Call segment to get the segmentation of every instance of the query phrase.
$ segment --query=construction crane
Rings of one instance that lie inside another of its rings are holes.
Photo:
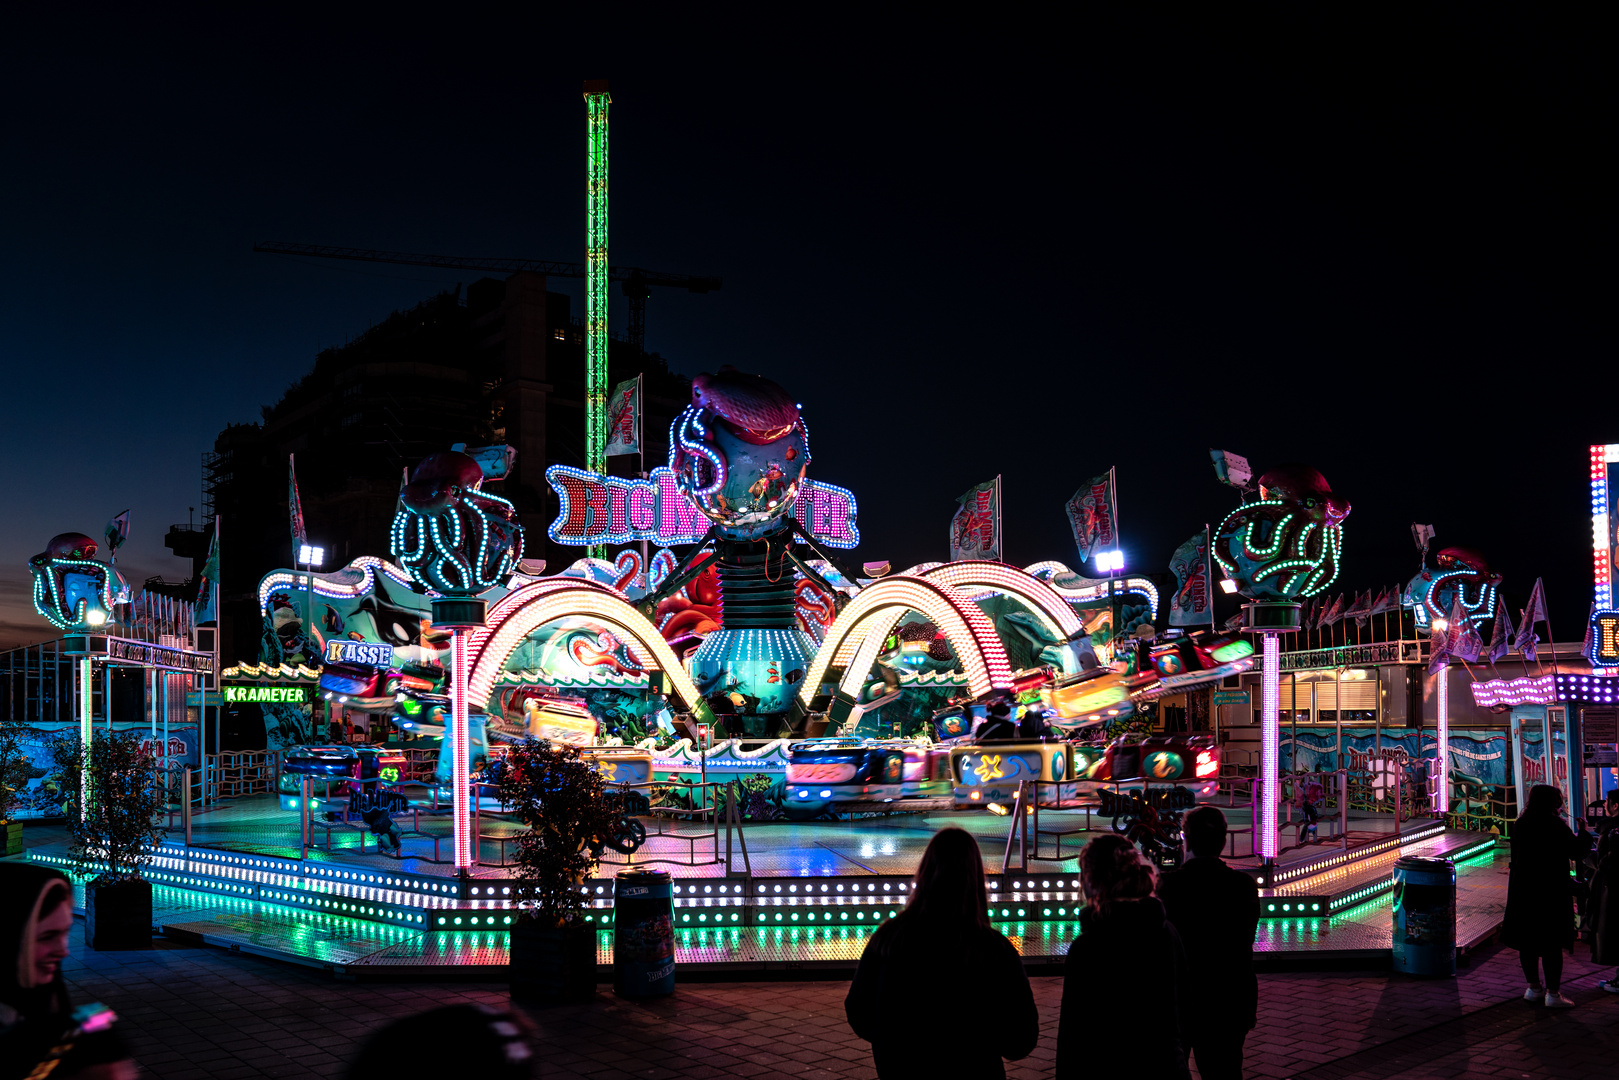
[[[446,256],[321,245],[278,242],[254,243],[255,252],[328,259],[368,262],[503,274],[528,271],[554,277],[586,279],[587,264],[530,259],[485,258]],[[720,278],[667,273],[634,267],[614,266],[609,268],[609,280],[619,282],[628,302],[629,324],[628,340],[638,350],[645,351],[646,301],[652,287],[680,288],[693,293],[707,293],[721,289]]]

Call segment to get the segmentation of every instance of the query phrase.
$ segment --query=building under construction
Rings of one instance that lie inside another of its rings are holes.
[[[551,546],[545,529],[558,510],[544,473],[552,463],[586,467],[585,324],[573,317],[569,296],[547,291],[544,275],[522,271],[501,279],[487,277],[393,314],[346,345],[321,351],[313,368],[263,411],[261,422],[228,425],[204,462],[204,522],[220,515],[224,601],[222,645],[226,661],[257,658],[261,625],[255,590],[265,572],[292,564],[288,500],[288,454],[296,454],[299,487],[311,543],[324,548],[326,570],[341,566],[357,555],[384,553],[402,473],[428,454],[462,443],[472,446],[506,443],[518,451],[509,477],[490,486],[515,503],[525,529],[526,557],[546,559],[555,569],[581,556],[578,549]],[[611,384],[643,374],[647,468],[663,460],[668,425],[689,399],[689,379],[669,372],[663,360],[628,341],[613,340],[609,358]],[[170,532],[174,553],[199,559],[206,553],[178,533]],[[610,472],[633,474],[635,458],[612,459]],[[212,532],[210,524],[195,531],[198,538]]]

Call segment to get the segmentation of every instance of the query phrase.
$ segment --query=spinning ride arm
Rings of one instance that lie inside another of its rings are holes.
[[[703,572],[709,559],[704,556],[717,557],[717,551],[715,547],[720,539],[718,527],[713,525],[672,571],[658,588],[648,592],[636,605],[647,618],[652,619],[659,603],[677,592]]]
[[[796,518],[788,517],[786,521],[791,535],[800,538],[815,555],[833,566],[849,582],[858,583],[859,575],[851,568],[825,550],[799,523]],[[801,573],[830,595],[836,611],[840,612],[849,600],[820,574],[793,553],[791,539],[788,538],[787,556]]]

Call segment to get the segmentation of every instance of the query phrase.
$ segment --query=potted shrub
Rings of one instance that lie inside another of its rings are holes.
[[[52,753],[60,772],[70,839],[70,855],[76,875],[85,882],[85,944],[97,950],[151,947],[153,889],[142,873],[167,829],[154,823],[165,806],[156,759],[142,749],[139,734],[97,732],[86,747],[75,734],[60,736],[52,742]]]
[[[31,776],[30,763],[23,750],[24,737],[28,729],[21,723],[13,719],[0,719],[0,844],[0,855],[7,856],[18,854],[23,850],[22,823],[12,816],[22,807],[24,790]]]
[[[596,991],[596,923],[586,921],[582,886],[589,877],[604,838],[611,836],[618,815],[609,805],[605,778],[572,746],[531,739],[512,746],[503,760],[491,770],[499,797],[530,830],[518,837],[512,886],[517,912],[510,931],[510,982],[513,995],[554,1002],[588,1000]]]

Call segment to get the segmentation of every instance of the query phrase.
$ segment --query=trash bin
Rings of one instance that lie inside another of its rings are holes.
[[[675,988],[674,936],[671,877],[668,872],[657,870],[627,870],[616,874],[613,924],[614,968],[614,992],[626,998],[647,998],[672,994]]]
[[[1419,976],[1454,976],[1456,972],[1456,878],[1454,863],[1448,859],[1407,856],[1396,861],[1393,874],[1393,914],[1392,965],[1394,971]]]

